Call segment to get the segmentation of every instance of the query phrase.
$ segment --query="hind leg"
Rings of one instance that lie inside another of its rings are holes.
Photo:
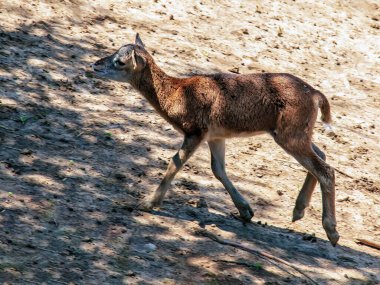
[[[316,177],[321,186],[323,208],[322,219],[322,223],[326,233],[331,243],[335,246],[339,239],[339,235],[336,229],[335,204],[335,173],[334,168],[330,166],[320,158],[313,153],[315,155],[307,155],[296,157],[299,162],[310,172]]]
[[[309,171],[306,177],[306,178],[297,198],[295,208],[294,206],[292,222],[293,221],[294,222],[304,217],[305,208],[309,205],[311,198],[313,192],[317,183],[317,180]],[[312,144],[312,148],[315,153],[322,159],[325,161],[326,157],[324,153],[314,144]]]
[[[339,235],[336,229],[335,204],[335,175],[334,168],[330,166],[316,154],[309,139],[305,136],[299,134],[295,134],[290,140],[289,136],[281,136],[281,135],[274,137],[275,141],[291,155],[316,178],[321,185],[323,209],[322,220],[323,227],[331,243],[335,246],[339,239]],[[310,190],[306,193],[309,193],[311,188],[307,188]]]

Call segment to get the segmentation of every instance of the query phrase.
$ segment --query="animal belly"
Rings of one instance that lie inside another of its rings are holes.
[[[232,130],[224,128],[214,128],[210,127],[208,132],[206,136],[206,140],[220,139],[238,137],[248,137],[252,136],[259,135],[266,133],[265,131],[240,131]]]

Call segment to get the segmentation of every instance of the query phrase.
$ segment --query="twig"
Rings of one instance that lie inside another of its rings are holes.
[[[227,260],[221,260],[215,259],[212,261],[217,262],[231,263],[233,264],[245,266],[249,268],[259,269],[261,268],[261,264],[254,264],[246,262],[239,261]],[[284,268],[280,268],[283,270],[287,273],[291,275],[293,275],[293,274]]]
[[[2,125],[0,125],[0,128],[2,128],[6,130],[11,131],[13,132],[14,130],[6,127]]]
[[[235,242],[219,238],[219,237],[212,233],[204,229],[198,229],[200,230],[196,230],[195,234],[198,235],[207,237],[219,243],[241,249],[262,258],[264,258],[271,263],[283,269],[283,268],[276,263],[280,263],[283,264],[291,268],[296,271],[302,275],[312,283],[317,285],[319,284],[315,281],[305,273],[293,265],[286,261],[280,258],[274,256],[266,252],[250,248]]]
[[[340,170],[336,168],[334,168],[337,172],[343,175],[352,179],[353,179],[355,178],[351,176]]]
[[[15,148],[10,146],[4,145],[2,147],[14,150],[19,151],[21,151],[21,149]]]
[[[25,279],[21,277],[17,277],[18,279],[24,282],[31,284],[38,284],[36,285],[41,284],[32,280],[26,279]]]
[[[33,280],[27,279],[21,277],[17,277],[18,279],[23,281],[27,283],[33,284],[37,284],[38,285],[42,283],[34,281]],[[68,283],[60,281],[60,280],[55,279],[52,279],[48,280],[44,280],[47,281],[53,281],[55,283],[64,284],[62,285],[67,285]],[[31,267],[34,268],[36,267]]]
[[[274,160],[280,162],[288,163],[289,164],[288,167],[292,168],[292,169],[301,171],[305,171],[305,169],[300,167],[299,168],[300,164],[296,162],[284,160],[276,158],[272,160]],[[354,177],[334,167],[335,170],[339,173],[343,175],[352,179],[354,179]],[[291,164],[296,165],[299,167],[294,168],[289,165],[293,165]],[[254,154],[260,156],[265,157],[264,155]]]
[[[365,245],[376,249],[380,250],[380,244],[372,241],[369,241],[365,239],[356,239],[356,243]]]

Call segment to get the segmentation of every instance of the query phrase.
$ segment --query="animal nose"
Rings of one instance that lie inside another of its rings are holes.
[[[98,62],[94,62],[96,63],[90,65],[91,68],[95,71],[99,71],[100,70],[99,67]]]
[[[94,71],[100,71],[105,68],[106,64],[105,58],[103,58],[96,61],[96,62],[92,64],[92,67]]]

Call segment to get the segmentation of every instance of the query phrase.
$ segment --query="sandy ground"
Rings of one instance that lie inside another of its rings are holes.
[[[265,5],[260,1],[84,1],[19,1],[1,0],[0,6],[0,284],[281,284],[312,284],[289,267],[279,267],[262,258],[195,234],[203,228],[224,238],[282,258],[306,273],[318,284],[380,284],[380,251],[354,242],[358,237],[380,243],[380,120],[380,36],[380,5],[374,1],[305,1],[270,1]],[[212,175],[207,145],[202,146],[176,178],[169,196],[161,209],[150,213],[138,211],[133,208],[158,185],[169,160],[181,143],[181,136],[152,110],[146,101],[129,86],[95,79],[85,75],[89,65],[102,56],[133,40],[135,32],[139,32],[148,49],[162,68],[172,75],[182,76],[194,72],[226,72],[234,68],[242,72],[287,72],[295,74],[326,94],[330,101],[334,117],[335,136],[329,136],[318,121],[313,139],[326,153],[331,164],[339,170],[336,175],[338,229],[342,237],[336,249],[330,245],[321,226],[321,197],[319,189],[315,191],[311,204],[301,222],[291,223],[292,209],[306,172],[267,136],[230,140],[227,144],[227,168],[231,179],[256,210],[252,223],[245,225],[234,216],[237,212],[223,187]]]

